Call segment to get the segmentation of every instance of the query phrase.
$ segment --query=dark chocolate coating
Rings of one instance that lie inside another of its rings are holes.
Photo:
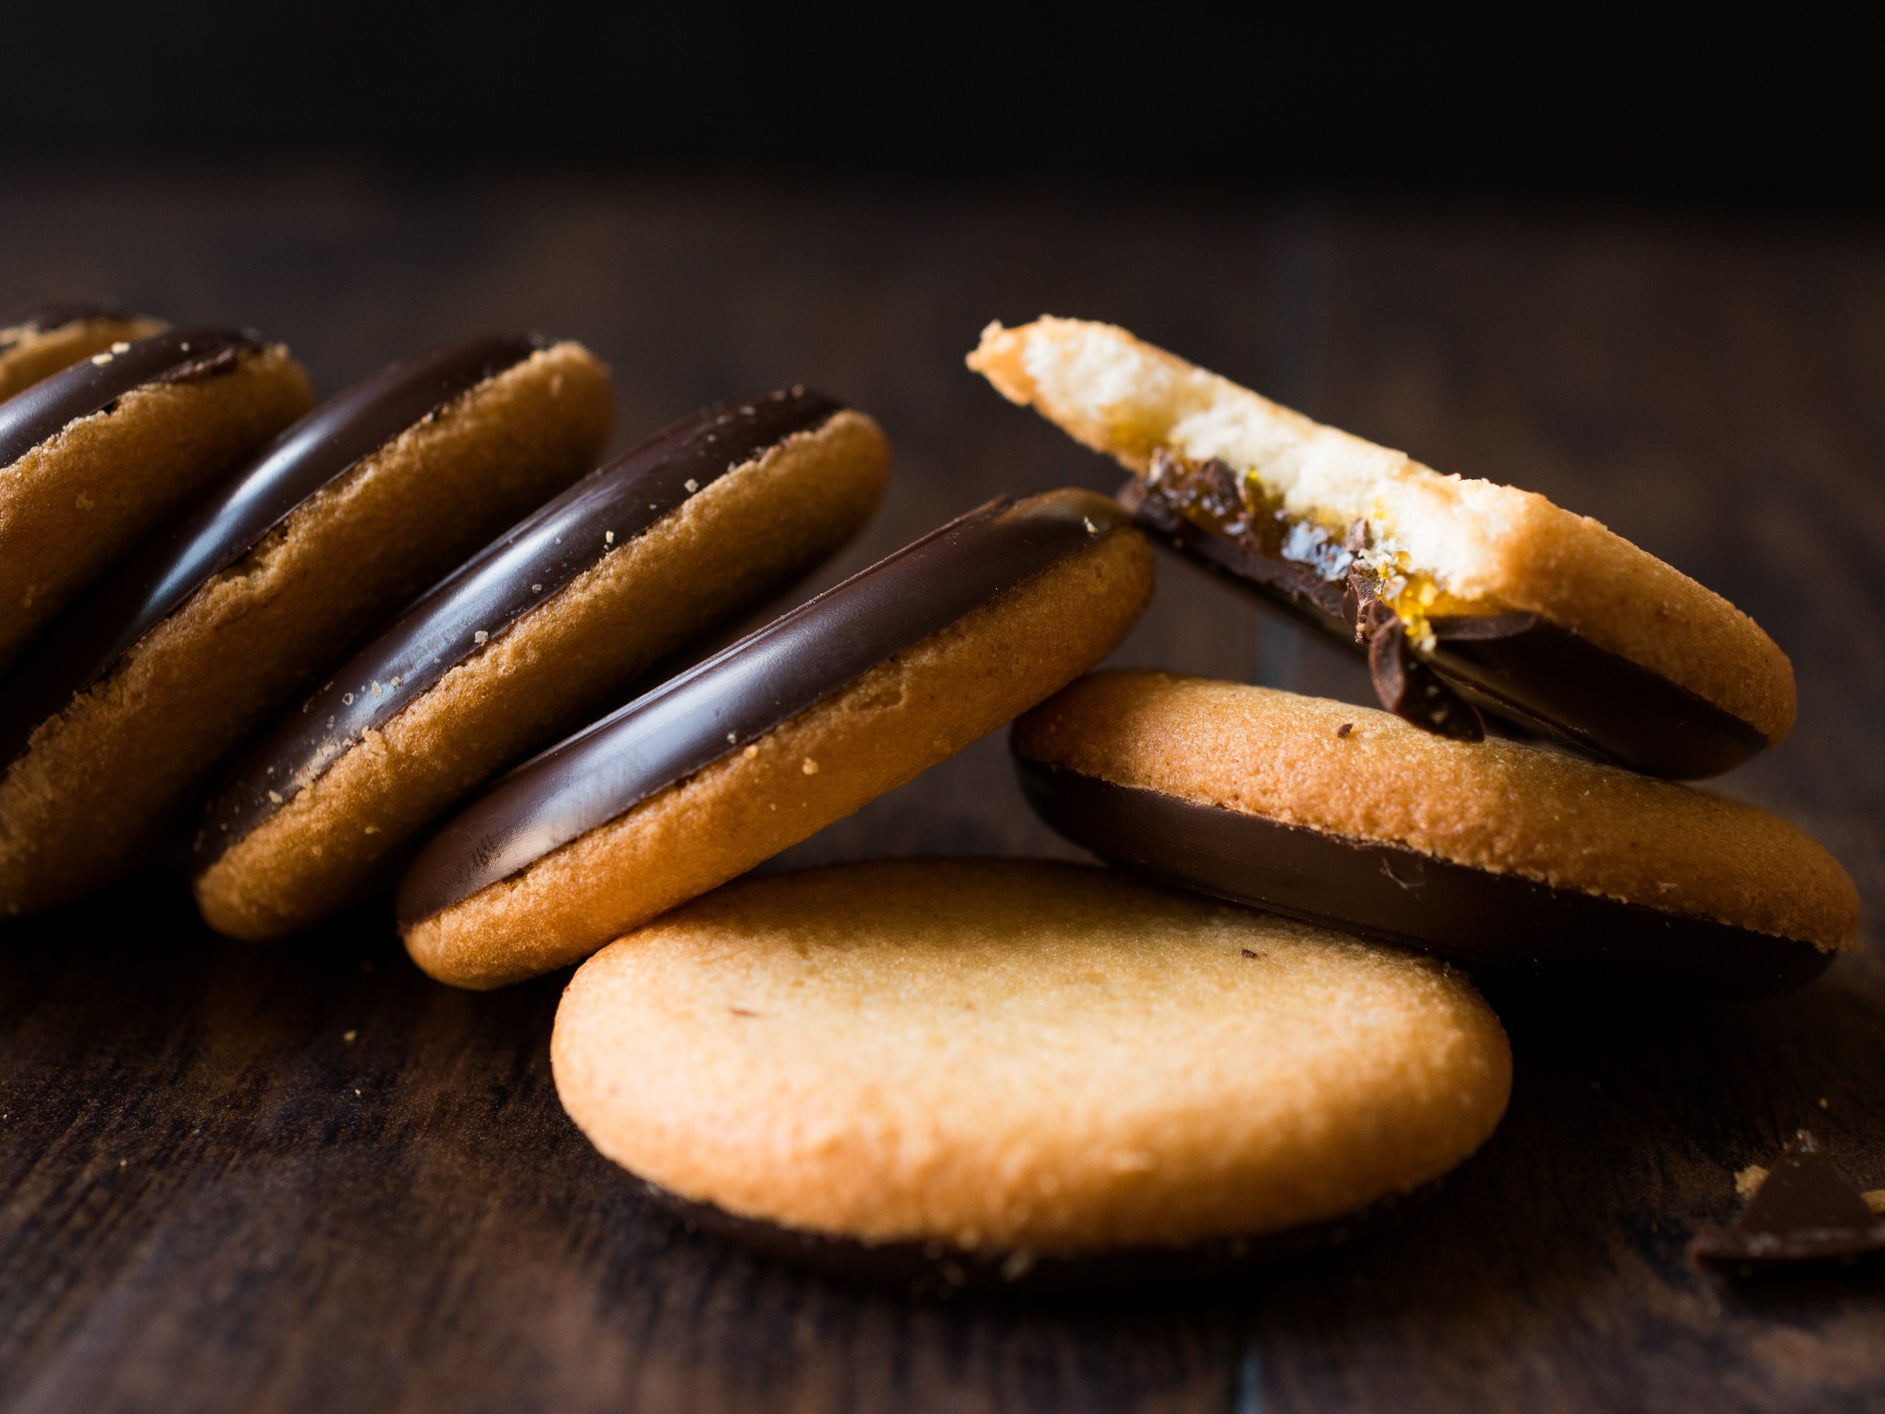
[[[1017,756],[1017,772],[1031,805],[1052,828],[1106,861],[1224,898],[1448,957],[1611,987],[1741,997],[1773,995],[1799,987],[1827,969],[1835,955],[1814,945],[1445,861],[1396,844],[1357,840],[1178,798],[1156,790],[1123,786]]]
[[[419,853],[400,887],[396,906],[400,927],[408,927],[498,882],[831,696],[881,662],[927,638],[1126,522],[1116,503],[1089,491],[1059,490],[1020,501],[998,497],[811,600],[518,768],[444,827]]]
[[[0,403],[0,467],[9,466],[76,420],[96,413],[145,384],[187,382],[232,368],[239,355],[262,348],[256,336],[232,329],[167,329],[103,360],[83,359]]]
[[[1728,1229],[1701,1234],[1691,1246],[1691,1256],[1698,1261],[1741,1267],[1792,1267],[1820,1263],[1842,1263],[1885,1254],[1885,1217],[1874,1213],[1860,1192],[1821,1149],[1810,1132],[1802,1130],[1773,1166],[1740,1215]]]
[[[477,384],[527,359],[544,344],[535,336],[507,335],[476,339],[385,368],[333,398],[284,431],[257,458],[167,532],[61,616],[11,675],[8,692],[0,695],[0,763],[17,758],[37,726],[110,672],[125,652],[211,578],[242,557],[305,500],[366,457]]]
[[[1436,644],[1409,650],[1455,690],[1478,707],[1643,773],[1674,779],[1699,779],[1728,771],[1768,746],[1759,729],[1676,683],[1535,614],[1518,613],[1483,617],[1444,617],[1430,620]],[[1323,578],[1311,567],[1271,557],[1181,516],[1136,478],[1118,497],[1141,525],[1248,589],[1255,590],[1350,647],[1356,647],[1356,633],[1343,614],[1343,581]]]
[[[965,1249],[935,1242],[903,1241],[868,1243],[853,1238],[803,1231],[732,1214],[715,1205],[685,1199],[657,1185],[643,1182],[646,1195],[687,1225],[771,1259],[785,1261],[844,1281],[904,1286],[935,1294],[978,1293],[1006,1290],[1035,1295],[1220,1280],[1241,1275],[1262,1266],[1337,1247],[1381,1226],[1435,1195],[1444,1181],[1438,1178],[1406,1193],[1389,1195],[1341,1217],[1266,1233],[1214,1239],[1172,1247],[1137,1246],[1069,1252],[1038,1252],[1009,1249]]]
[[[843,406],[822,394],[794,390],[709,408],[681,420],[584,478],[513,528],[428,592],[276,730],[247,752],[209,807],[196,841],[196,867],[206,868],[329,767],[368,732],[382,726],[477,649],[480,632],[492,639],[604,558],[686,502],[697,490],[754,461],[784,439],[823,424]]]

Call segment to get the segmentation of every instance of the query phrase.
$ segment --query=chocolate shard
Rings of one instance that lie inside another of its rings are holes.
[[[1410,646],[1404,624],[1397,617],[1373,631],[1368,640],[1369,672],[1382,707],[1421,729],[1455,740],[1475,742],[1485,739],[1485,726],[1477,710],[1443,681],[1433,668],[1417,657]]]
[[[1691,1244],[1690,1255],[1697,1262],[1747,1269],[1792,1267],[1822,1263],[1849,1263],[1885,1252],[1885,1216],[1875,1215],[1858,1188],[1848,1180],[1809,1132],[1802,1129],[1775,1163],[1743,1211],[1728,1228],[1704,1232]]]

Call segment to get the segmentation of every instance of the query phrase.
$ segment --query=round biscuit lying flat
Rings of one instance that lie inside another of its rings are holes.
[[[1099,673],[1078,682],[1016,723],[1011,743],[1029,800],[1052,827],[1102,858],[1206,891],[1454,957],[1615,986],[1742,995],[1777,993],[1808,982],[1855,942],[1858,902],[1853,882],[1825,850],[1787,823],[1755,807],[1544,748],[1496,740],[1466,743],[1427,734],[1386,713],[1263,688],[1138,671]]]
[[[308,414],[161,538],[64,613],[12,672],[0,709],[0,912],[35,912],[73,899],[137,864],[228,753],[372,625],[521,513],[590,467],[607,433],[611,402],[606,371],[579,345],[502,335],[474,340],[384,369]]]
[[[0,325],[0,402],[78,361],[109,350],[114,344],[135,342],[162,331],[165,322],[94,302],[46,302],[21,311]]]
[[[577,971],[559,1007],[550,1051],[559,1097],[595,1147],[709,1227],[811,1263],[868,1276],[983,1281],[1172,1275],[1341,1235],[1340,1220],[1429,1184],[1467,1158],[1494,1130],[1510,1093],[1511,1057],[1500,1023],[1463,977],[1429,958],[1080,866],[1029,861],[917,860],[851,864],[736,883],[622,938]]]
[[[363,893],[426,825],[496,771],[596,713],[638,673],[693,634],[782,586],[850,538],[873,510],[888,474],[889,448],[873,420],[822,395],[795,390],[710,409],[679,422],[587,477],[500,538],[423,598],[247,754],[211,803],[198,836],[196,897],[211,927],[246,939],[279,936],[310,925]]]
[[[992,501],[828,591],[517,769],[453,819],[420,851],[399,887],[398,920],[410,954],[433,977],[462,986],[490,988],[577,961],[625,931],[734,877],[941,761],[1036,703],[1111,651],[1141,613],[1152,588],[1151,553],[1112,501],[1088,492],[1057,490],[1020,501]]]
[[[0,404],[0,662],[14,654],[83,588],[162,527],[167,518],[219,481],[313,404],[307,375],[284,348],[232,330],[172,329],[83,358]]]
[[[1598,523],[1515,487],[1442,475],[1398,453],[1320,424],[1107,325],[1046,317],[1014,330],[991,324],[968,362],[1010,400],[1031,405],[1082,443],[1111,456],[1141,478],[1120,495],[1143,526],[1366,653],[1382,705],[1434,732],[1469,740],[1483,735],[1478,706],[1650,774],[1687,779],[1719,774],[1785,737],[1796,715],[1791,662],[1753,621],[1722,598]]]

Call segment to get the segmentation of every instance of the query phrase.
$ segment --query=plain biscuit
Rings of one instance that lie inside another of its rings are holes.
[[[1079,866],[1031,861],[917,860],[850,864],[734,884],[617,941],[578,970],[559,1007],[550,1053],[560,1100],[603,1155],[667,1192],[767,1224],[875,1244],[917,1241],[969,1252],[1080,1254],[1127,1247],[1172,1247],[1315,1224],[1421,1186],[1465,1160],[1491,1133],[1507,1103],[1512,1061],[1500,1023],[1459,973],[1421,956]]]

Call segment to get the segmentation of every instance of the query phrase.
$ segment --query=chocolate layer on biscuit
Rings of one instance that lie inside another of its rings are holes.
[[[1118,495],[1141,525],[1248,589],[1256,589],[1323,632],[1367,650],[1371,674],[1382,705],[1417,726],[1459,739],[1478,739],[1476,707],[1650,775],[1693,780],[1727,771],[1766,747],[1760,730],[1687,689],[1548,620],[1531,613],[1431,617],[1432,646],[1416,645],[1354,564],[1358,546],[1335,541],[1319,529],[1243,503],[1233,473],[1220,462],[1191,467],[1167,458],[1153,481],[1131,481]]]
[[[822,394],[796,388],[706,409],[675,423],[597,470],[524,520],[423,596],[401,618],[347,664],[289,720],[249,751],[210,806],[196,841],[196,867],[204,869],[316,779],[368,732],[379,728],[485,644],[717,479],[755,462],[788,438],[824,425],[844,405]]]
[[[1126,523],[1116,503],[1088,491],[1060,490],[1022,500],[998,497],[810,601],[521,766],[448,824],[419,854],[398,891],[397,910],[401,927],[409,927],[502,880],[835,694],[863,674]]]
[[[1805,984],[1829,967],[1835,955],[1803,942],[1445,861],[1397,844],[1353,839],[1186,800],[1151,789],[1122,786],[1067,769],[1017,757],[1017,771],[1030,804],[1052,828],[1106,861],[1224,898],[1452,958],[1616,987],[1748,997],[1778,994]]]
[[[8,692],[0,695],[0,764],[23,752],[34,728],[109,673],[126,651],[207,582],[251,550],[304,501],[384,445],[484,381],[529,358],[546,344],[534,335],[503,335],[476,339],[385,368],[327,402],[290,427],[241,472],[57,620],[11,675]],[[163,339],[193,339],[191,331],[171,332],[132,346],[132,352]],[[20,396],[33,399],[38,387]]]
[[[117,400],[144,385],[195,381],[231,369],[240,358],[263,347],[254,334],[226,329],[169,329],[115,351],[85,359],[0,402],[0,466],[9,466],[80,418],[109,409]]]
[[[1213,1239],[1177,1246],[1136,1246],[1068,1252],[1041,1252],[1023,1248],[968,1249],[944,1243],[903,1240],[876,1242],[799,1230],[733,1214],[718,1206],[683,1198],[651,1182],[641,1185],[650,1199],[689,1226],[772,1259],[784,1261],[845,1281],[904,1286],[932,1294],[981,1293],[1009,1290],[1035,1295],[1220,1280],[1303,1255],[1327,1251],[1379,1227],[1437,1193],[1443,1180],[1433,1180],[1407,1193],[1388,1195],[1340,1217],[1260,1234]]]

